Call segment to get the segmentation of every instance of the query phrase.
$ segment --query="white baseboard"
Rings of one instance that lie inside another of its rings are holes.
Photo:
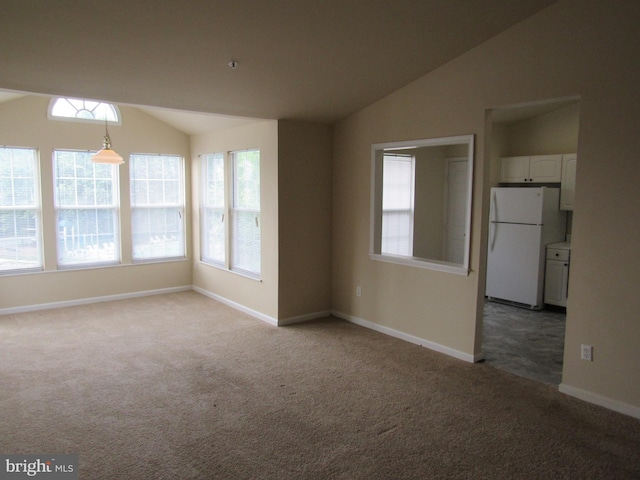
[[[226,298],[196,286],[193,286],[192,289],[197,292],[203,295],[213,299],[231,307],[235,309],[243,312],[248,314],[269,324],[275,326],[279,326],[278,320],[272,317],[271,317],[242,305]]]
[[[337,317],[358,325],[368,328],[393,337],[398,338],[450,356],[470,363],[473,363],[482,359],[481,355],[473,355],[445,346],[387,327],[356,317],[332,310],[332,314]]]
[[[324,311],[316,312],[299,316],[291,317],[284,319],[278,319],[278,326],[285,326],[304,322],[312,320],[329,316],[333,313],[329,310]]]
[[[587,402],[595,404],[603,407],[635,418],[640,419],[640,408],[632,405],[609,398],[598,394],[562,383],[559,387],[560,392]]]
[[[64,301],[38,304],[18,307],[13,307],[0,309],[0,315],[4,315],[37,311],[42,310],[68,307],[103,302],[150,296],[164,294],[188,291],[192,290],[192,285],[175,287],[151,290],[121,294],[87,298]]]

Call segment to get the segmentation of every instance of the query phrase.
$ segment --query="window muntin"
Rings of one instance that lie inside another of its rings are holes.
[[[201,212],[202,237],[201,258],[203,262],[225,268],[255,278],[261,278],[261,232],[260,209],[260,151],[256,149],[231,152],[226,156],[221,153],[201,155],[203,180]],[[229,217],[231,222],[225,222]]]
[[[413,256],[413,240],[414,208],[413,188],[415,171],[415,160],[413,156],[396,154],[384,154],[383,163],[382,225],[381,253],[408,256]]]
[[[38,162],[37,149],[23,148],[0,147],[0,273],[4,273],[29,270],[41,270],[43,266],[42,253],[41,207],[39,191]]]
[[[181,258],[185,257],[184,212],[185,206],[184,183],[184,160],[181,156],[131,154],[130,160],[133,261],[173,258]]]
[[[91,162],[92,152],[64,150],[54,150],[54,203],[56,211],[56,227],[58,258],[58,266],[63,267],[112,264],[118,264],[120,257],[118,182],[118,170],[116,165],[98,164]]]
[[[94,123],[104,123],[106,120],[112,124],[121,125],[122,123],[120,113],[117,106],[109,103],[90,100],[61,97],[56,97],[51,100],[49,107],[49,118]]]

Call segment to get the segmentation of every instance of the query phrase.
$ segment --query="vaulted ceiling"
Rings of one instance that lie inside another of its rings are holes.
[[[357,111],[413,81],[549,5],[556,0],[157,0],[104,0],[97,2],[82,0],[2,0],[0,8],[0,89],[98,99],[124,104],[152,106],[188,111],[258,118],[311,120],[331,123]],[[231,61],[237,61],[236,69],[229,66]]]

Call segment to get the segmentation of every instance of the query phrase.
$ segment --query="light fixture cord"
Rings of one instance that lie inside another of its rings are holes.
[[[108,130],[108,122],[105,116],[105,131],[106,131],[103,144],[104,148],[105,149],[110,150],[111,148],[111,142]]]

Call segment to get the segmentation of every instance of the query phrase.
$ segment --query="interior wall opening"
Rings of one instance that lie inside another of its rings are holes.
[[[482,322],[482,353],[485,361],[494,367],[548,384],[559,385],[562,380],[563,357],[569,281],[576,167],[578,160],[579,98],[575,97],[536,103],[496,108],[489,111],[487,117],[487,149],[490,165],[490,213],[488,221],[488,247],[482,254],[486,256],[486,283]]]

